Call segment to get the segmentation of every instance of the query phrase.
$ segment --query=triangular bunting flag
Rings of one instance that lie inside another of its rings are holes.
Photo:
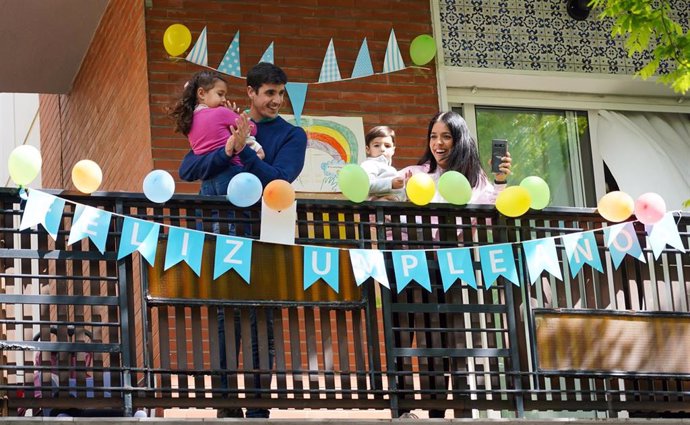
[[[308,83],[298,83],[288,82],[285,87],[288,93],[293,110],[296,125],[299,126],[301,125],[301,116],[306,98],[306,94],[308,86]]]
[[[77,204],[68,240],[68,246],[87,237],[92,241],[102,254],[105,252],[105,245],[108,233],[112,213],[93,207]]]
[[[486,289],[490,288],[499,276],[502,276],[517,286],[520,286],[515,263],[512,246],[511,244],[496,244],[494,245],[488,245],[479,247],[479,253],[481,261],[482,272]]]
[[[264,62],[274,64],[274,44],[272,41],[271,43],[260,58],[259,63]]]
[[[186,58],[187,61],[200,65],[204,66],[208,66],[207,36],[207,29],[205,26],[193,48],[189,53]]]
[[[357,249],[350,249],[349,251],[351,264],[356,284],[359,286],[370,277],[374,279],[390,290],[390,286],[386,272],[384,262],[383,252],[375,250]]]
[[[558,265],[558,260],[554,238],[546,238],[527,241],[523,241],[522,244],[528,268],[531,284],[534,284],[537,279],[541,274],[545,270],[561,281],[563,280],[561,271]]]
[[[252,245],[252,240],[243,238],[216,235],[216,246],[214,272],[214,280],[231,269],[235,269],[239,276],[243,278],[246,283],[250,284]]]
[[[373,68],[366,38],[364,38],[358,54],[356,60],[352,73],[351,78],[355,78],[368,76],[374,74]]]
[[[448,291],[453,284],[459,279],[461,279],[476,290],[477,288],[470,248],[455,248],[453,249],[439,249],[437,252],[440,272],[443,284],[444,291]]]
[[[31,189],[28,194],[28,200],[25,207],[19,229],[24,230],[39,224],[43,225],[46,230],[54,240],[56,240],[60,222],[65,204],[65,200],[35,189]]]
[[[564,244],[565,252],[569,262],[569,266],[571,277],[575,277],[586,263],[603,274],[603,269],[600,256],[597,247],[597,242],[592,232],[578,232],[560,236]]]
[[[383,73],[386,73],[404,69],[405,67],[397,41],[395,34],[392,28],[390,34],[386,51],[384,61]]]
[[[320,83],[333,81],[337,81],[341,80],[341,76],[339,70],[335,53],[333,44],[333,40],[331,39],[328,46],[326,54],[323,61],[321,70],[318,82]]]
[[[223,59],[218,67],[218,71],[237,77],[241,77],[240,59],[239,38],[240,34],[238,30],[227,50]]]
[[[616,270],[624,258],[626,254],[638,259],[643,262],[646,262],[640,246],[638,238],[632,222],[627,222],[604,228],[604,232],[606,245],[609,250]]]
[[[646,230],[652,250],[656,259],[658,259],[667,244],[673,247],[679,251],[685,254],[685,248],[678,232],[678,228],[672,213],[667,213],[660,221],[650,226],[646,226]]]
[[[199,277],[200,274],[201,262],[204,244],[204,233],[194,230],[175,227],[170,227],[166,255],[165,259],[164,270],[167,270],[181,261],[185,261]]]
[[[304,258],[303,263],[304,267],[303,276],[303,285],[305,290],[307,289],[320,278],[324,280],[336,293],[339,292],[339,249],[333,248],[310,246],[304,246]]]
[[[393,251],[392,254],[397,286],[397,292],[400,293],[413,279],[428,291],[431,291],[431,287],[425,250],[409,250],[407,251]]]
[[[118,260],[130,254],[135,251],[139,251],[149,264],[153,266],[155,262],[155,256],[157,248],[158,237],[160,230],[160,224],[144,220],[141,220],[129,217],[125,217],[123,222],[119,248],[118,253]]]

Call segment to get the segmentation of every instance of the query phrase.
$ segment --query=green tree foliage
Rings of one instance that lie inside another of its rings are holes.
[[[652,58],[638,73],[644,80],[656,74],[662,61],[668,61],[671,66],[669,72],[659,76],[659,82],[671,87],[675,92],[685,94],[690,88],[690,34],[684,31],[681,25],[672,18],[672,8],[669,0],[592,0],[590,4],[595,11],[600,10],[600,18],[612,18],[612,37],[627,36],[625,47],[630,56],[651,49]]]

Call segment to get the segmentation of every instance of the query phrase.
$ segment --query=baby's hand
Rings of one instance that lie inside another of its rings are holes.
[[[265,153],[263,149],[264,148],[260,148],[256,153],[258,157],[262,160],[265,158]]]

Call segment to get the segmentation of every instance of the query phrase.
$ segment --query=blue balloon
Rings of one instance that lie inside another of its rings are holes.
[[[259,179],[253,174],[246,172],[242,172],[233,177],[228,184],[227,193],[227,199],[234,205],[240,207],[247,207],[256,204],[261,198],[263,190],[263,187]]]
[[[143,190],[145,195],[151,202],[158,203],[163,203],[168,201],[173,195],[175,191],[175,182],[172,176],[167,171],[161,170],[153,170],[145,178],[143,184]]]

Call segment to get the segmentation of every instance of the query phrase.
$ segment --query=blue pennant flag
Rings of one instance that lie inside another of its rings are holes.
[[[31,189],[28,194],[28,200],[25,207],[19,229],[24,230],[39,224],[43,225],[46,230],[54,240],[56,239],[65,204],[65,200],[35,189]]]
[[[658,259],[667,244],[673,247],[679,251],[685,254],[685,248],[680,237],[677,226],[672,213],[667,213],[660,221],[650,226],[646,226],[646,230],[652,250],[656,259]]]
[[[240,34],[238,30],[227,50],[223,59],[218,67],[218,71],[237,77],[241,77],[240,57],[239,42],[239,38]]]
[[[178,263],[183,260],[187,263],[198,276],[200,275],[201,264],[204,242],[204,233],[193,230],[175,227],[170,227],[166,255],[165,259],[164,270],[167,270]]]
[[[298,83],[288,82],[285,86],[289,96],[292,106],[296,124],[297,126],[301,126],[301,116],[305,102],[308,85],[307,83]]]
[[[597,243],[593,232],[578,232],[561,236],[563,241],[566,255],[568,257],[570,273],[573,278],[577,275],[583,266],[587,264],[601,273],[603,273],[603,269],[600,256],[597,247]]]
[[[112,214],[103,210],[79,204],[76,208],[72,224],[68,241],[68,246],[87,237],[92,241],[102,254],[105,252],[105,245],[108,234],[109,227]]]
[[[260,58],[259,63],[264,62],[274,64],[274,44],[272,41],[271,43]]]
[[[337,294],[339,291],[339,249],[335,248],[318,247],[314,246],[304,246],[304,280],[303,282],[305,290],[315,283],[320,278],[324,280]]]
[[[426,255],[424,250],[409,250],[407,251],[392,251],[394,269],[397,285],[397,292],[399,293],[413,280],[429,291],[431,291],[431,287],[427,263]]]
[[[240,277],[244,279],[246,283],[250,283],[252,247],[253,240],[249,239],[229,236],[216,235],[216,245],[214,271],[214,280],[229,270],[234,269]]]
[[[561,271],[559,266],[555,242],[554,238],[546,238],[522,242],[529,273],[531,285],[533,284],[541,274],[545,270],[558,279],[563,280]]]
[[[207,37],[207,29],[205,26],[197,41],[192,49],[187,56],[186,60],[193,63],[204,66],[208,66],[208,60]]]
[[[386,73],[404,69],[405,67],[396,37],[393,29],[391,29],[388,42],[386,51],[384,61],[383,73]]]
[[[604,232],[606,245],[611,254],[615,269],[617,269],[624,258],[626,254],[638,259],[643,262],[646,262],[640,246],[638,238],[632,222],[627,222],[604,228]]]
[[[357,286],[359,286],[370,277],[374,279],[390,290],[390,286],[386,272],[383,254],[380,250],[350,249],[349,254],[354,276]]]
[[[152,267],[155,263],[155,258],[157,247],[158,237],[160,230],[160,224],[144,220],[141,220],[129,217],[125,217],[123,223],[117,260],[121,259],[135,251],[139,251],[141,254]]]
[[[341,80],[341,78],[334,49],[333,40],[331,39],[328,46],[322,65],[318,82],[321,83]]]
[[[476,289],[477,287],[472,260],[470,248],[456,248],[452,249],[438,249],[437,254],[444,291],[447,291],[455,283],[457,279],[460,279]]]
[[[517,286],[521,285],[518,278],[512,247],[512,244],[497,244],[493,245],[488,245],[479,247],[479,252],[483,277],[486,288],[490,288],[499,276],[502,276]]]
[[[364,38],[358,54],[356,60],[352,73],[351,78],[356,78],[369,76],[374,74],[373,68],[366,38]]]

